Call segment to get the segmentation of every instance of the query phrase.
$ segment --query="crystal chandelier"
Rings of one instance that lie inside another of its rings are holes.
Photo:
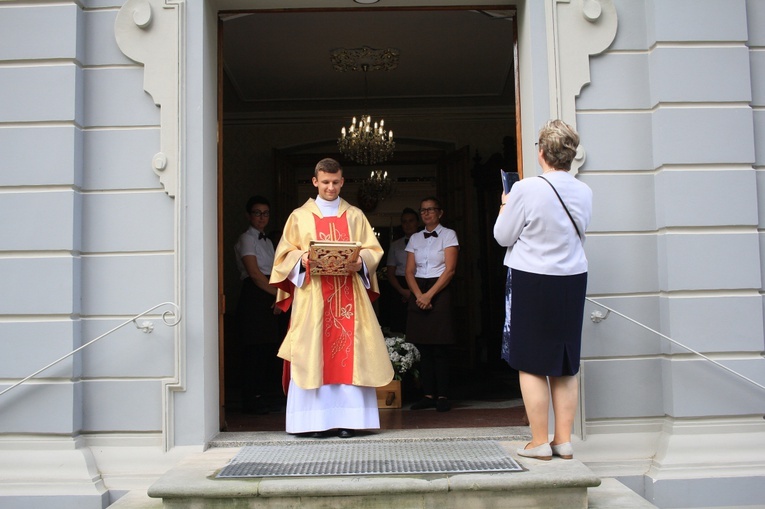
[[[371,115],[363,114],[358,121],[354,116],[349,127],[342,127],[338,145],[340,152],[350,159],[360,164],[367,165],[376,164],[385,161],[391,157],[395,148],[392,130],[386,132],[383,119],[373,123]],[[365,104],[367,96],[367,72],[370,66],[364,62],[360,68],[364,72],[365,84]]]
[[[360,187],[360,192],[363,196],[371,198],[375,200],[383,200],[391,194],[393,190],[393,185],[392,181],[388,176],[388,171],[375,170],[371,172],[370,176],[363,181]]]
[[[359,205],[364,212],[370,212],[375,209],[379,201],[383,200],[393,192],[393,182],[388,176],[388,171],[374,170],[370,174],[370,176],[362,181],[358,191]]]
[[[359,121],[354,116],[348,130],[344,126],[341,130],[341,135],[338,141],[338,148],[347,158],[364,165],[372,165],[385,161],[391,157],[395,148],[392,129],[386,133],[384,126],[384,120],[372,123],[371,115],[362,115]]]

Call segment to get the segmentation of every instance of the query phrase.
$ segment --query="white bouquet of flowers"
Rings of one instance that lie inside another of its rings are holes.
[[[386,345],[395,374],[395,379],[402,380],[402,375],[411,370],[414,376],[417,377],[419,373],[413,367],[416,362],[420,361],[420,352],[413,344],[405,341],[405,336],[393,336],[385,338]]]

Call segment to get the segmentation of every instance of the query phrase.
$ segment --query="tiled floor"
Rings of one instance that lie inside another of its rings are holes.
[[[409,410],[408,405],[401,409],[380,409],[381,429],[417,429],[521,426],[525,425],[524,418],[524,408],[521,400],[508,400],[506,401],[454,401],[452,410],[445,412],[437,412],[433,409],[423,410]],[[228,431],[280,431],[285,429],[285,410],[281,410],[264,415],[245,414],[237,412],[229,412],[226,419]]]
[[[445,428],[467,428],[515,426],[526,426],[524,409],[517,380],[517,374],[509,370],[493,369],[478,373],[453,373],[452,378],[453,391],[452,410],[445,412],[437,412],[433,409],[421,410],[409,410],[409,405],[421,397],[421,393],[409,383],[404,382],[403,409],[380,409],[381,428],[395,430]],[[244,414],[238,411],[236,403],[231,404],[226,416],[226,429],[221,431],[237,432],[244,431],[281,431],[285,429],[284,398],[279,398],[273,406],[273,411],[265,415]]]

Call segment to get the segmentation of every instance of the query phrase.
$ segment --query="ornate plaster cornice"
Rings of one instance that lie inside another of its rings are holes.
[[[182,56],[184,49],[182,41],[182,20],[186,0],[127,0],[118,12],[115,23],[115,34],[118,46],[123,53],[134,61],[144,64],[144,90],[151,95],[156,105],[160,107],[160,151],[152,158],[151,165],[168,195],[172,197],[176,196],[180,169],[182,112],[181,103]]]
[[[554,78],[553,84],[555,91],[551,96],[551,113],[573,126],[577,125],[575,100],[584,85],[590,83],[590,72],[589,57],[605,51],[614,40],[617,29],[617,15],[612,0],[548,0],[548,40],[551,54],[550,63],[550,76]],[[584,147],[580,145],[577,156],[572,165],[572,173],[575,174],[585,161],[586,153]]]

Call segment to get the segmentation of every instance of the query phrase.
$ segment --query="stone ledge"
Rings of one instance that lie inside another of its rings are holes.
[[[428,501],[427,506],[438,507],[445,503],[451,508],[452,503],[444,500],[461,499],[470,506],[471,502],[462,497],[477,500],[483,497],[506,498],[504,506],[513,507],[511,500],[540,503],[540,507],[587,507],[587,488],[598,486],[601,480],[578,460],[563,460],[541,461],[516,457],[526,472],[451,474],[355,476],[335,476],[283,478],[218,479],[214,476],[239,451],[237,447],[225,448],[214,448],[186,459],[159,479],[148,491],[151,497],[164,498],[166,505],[173,500],[204,499],[218,505],[226,499],[259,499],[261,504],[279,506],[300,499],[315,497],[326,503],[329,497],[347,508],[360,503],[368,504],[373,499],[398,499],[415,498],[421,501]],[[502,442],[511,451],[523,446],[524,442]]]
[[[600,486],[588,489],[588,509],[656,509],[656,506],[645,500],[616,479],[604,478]],[[150,498],[145,491],[136,490],[127,494],[111,505],[109,509],[163,509],[163,500]],[[389,497],[386,502],[394,502],[393,497]]]

